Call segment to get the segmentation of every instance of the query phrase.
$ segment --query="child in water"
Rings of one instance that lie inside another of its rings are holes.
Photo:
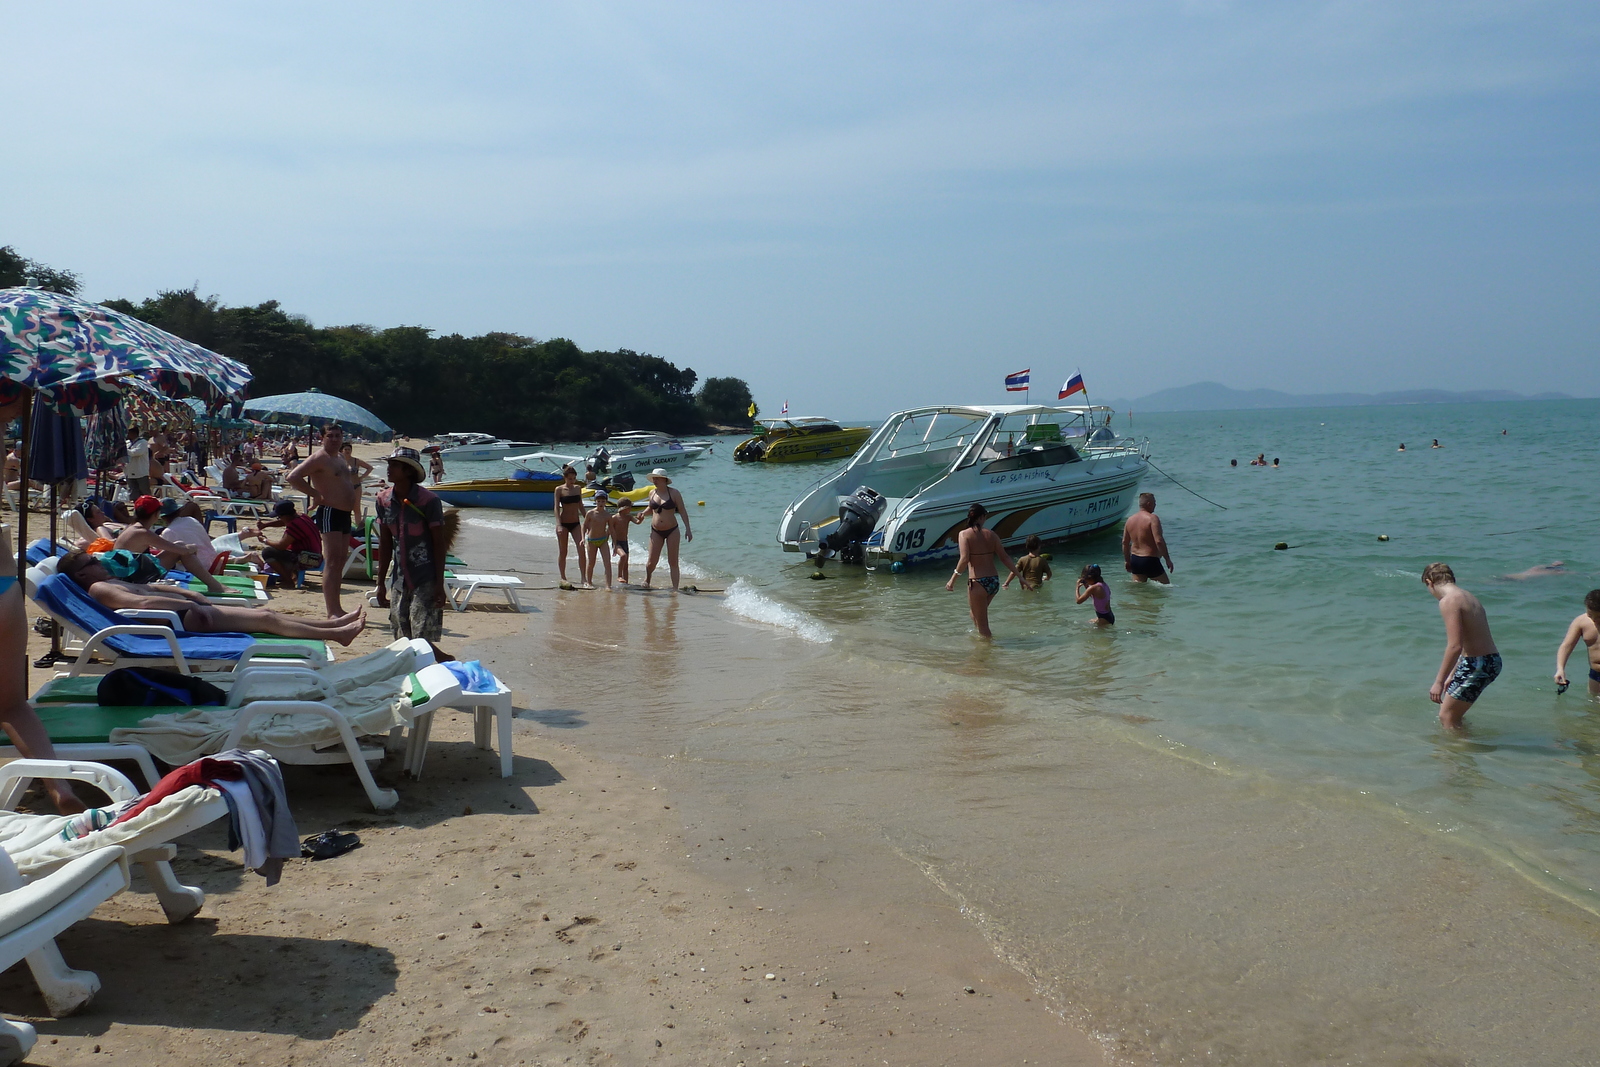
[[[629,584],[629,524],[640,524],[645,517],[642,513],[635,516],[632,511],[633,501],[624,495],[618,503],[618,512],[609,519],[612,542],[616,555],[618,580],[625,585]]]
[[[595,490],[592,500],[593,507],[585,514],[581,531],[586,541],[579,546],[580,568],[585,588],[593,588],[596,560],[603,560],[605,567],[606,589],[612,589],[612,567],[609,549],[611,517],[607,509],[608,495],[606,489]]]
[[[1052,573],[1048,561],[1040,554],[1041,540],[1037,535],[1030,535],[1025,542],[1026,553],[1016,561],[1016,568],[1012,575],[1007,578],[1003,586],[1008,588],[1013,578],[1020,577],[1022,590],[1031,591],[1040,589],[1043,581],[1051,579]]]
[[[1098,564],[1089,564],[1083,568],[1077,583],[1075,603],[1081,604],[1086,600],[1092,598],[1097,620],[1096,625],[1114,625],[1115,618],[1110,605],[1109,589],[1103,580],[1101,570]]]

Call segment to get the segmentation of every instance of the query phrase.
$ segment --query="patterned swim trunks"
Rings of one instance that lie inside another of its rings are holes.
[[[1446,694],[1467,703],[1474,703],[1485,688],[1497,678],[1502,668],[1502,657],[1498,653],[1481,656],[1461,656],[1446,688]]]
[[[996,576],[992,575],[969,579],[969,584],[976,584],[982,587],[990,597],[997,595],[1001,586],[1000,579]]]
[[[410,591],[390,585],[390,622],[393,635],[397,638],[420,638],[436,643],[442,638],[443,606],[437,601],[434,582],[420,584]]]

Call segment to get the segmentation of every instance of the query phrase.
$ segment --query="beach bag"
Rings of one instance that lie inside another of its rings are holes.
[[[83,549],[87,554],[96,555],[114,550],[115,542],[110,539],[101,537],[93,540]]]
[[[97,554],[97,557],[113,577],[135,584],[148,584],[165,576],[167,572],[155,557],[147,553],[135,553],[125,549],[114,549],[110,551]]]
[[[224,691],[203,679],[171,670],[143,667],[133,667],[112,670],[100,682],[97,689],[97,701],[100,706],[114,707],[223,705],[226,699]]]

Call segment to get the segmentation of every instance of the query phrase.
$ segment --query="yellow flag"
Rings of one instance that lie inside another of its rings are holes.
[[[753,400],[748,409],[748,417],[755,417],[758,410]]]

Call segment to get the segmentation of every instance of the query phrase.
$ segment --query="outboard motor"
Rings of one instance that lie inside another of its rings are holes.
[[[739,461],[756,462],[762,459],[767,449],[767,442],[760,438],[755,438],[740,444],[736,450],[734,458]]]
[[[620,491],[625,492],[633,490],[635,486],[634,474],[630,471],[624,471],[605,480],[605,487],[610,491]]]
[[[603,447],[598,447],[586,462],[586,466],[592,469],[597,476],[603,476],[608,472],[610,459],[609,452]]]
[[[864,561],[863,541],[870,537],[887,506],[887,499],[869,487],[861,486],[850,496],[841,501],[839,509],[840,521],[834,530],[819,541],[819,550],[811,557],[820,565],[831,554],[837,552],[842,563],[859,564]]]

